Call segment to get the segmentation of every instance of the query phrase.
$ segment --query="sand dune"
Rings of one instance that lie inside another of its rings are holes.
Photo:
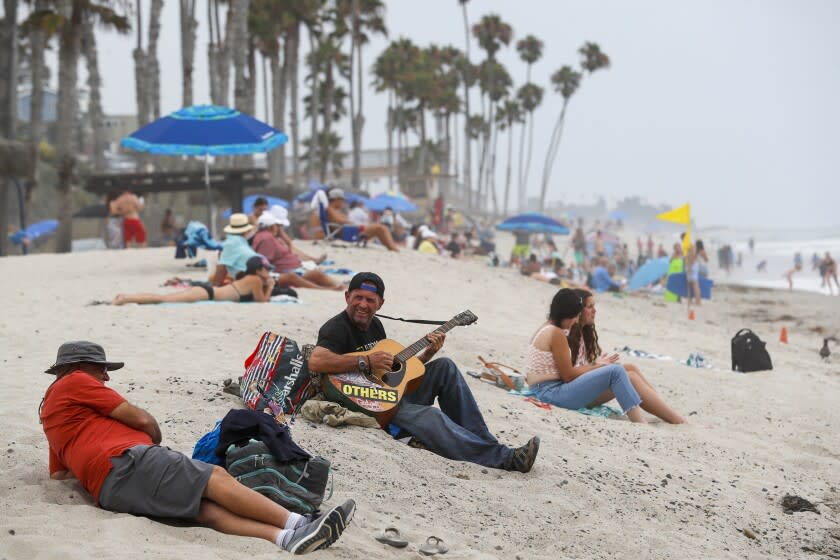
[[[698,371],[673,361],[632,359],[674,407],[702,426],[634,425],[624,420],[607,420],[556,409],[546,411],[480,381],[469,380],[491,428],[503,442],[518,445],[537,433],[544,442],[534,470],[524,476],[451,461],[398,443],[377,430],[354,428],[334,429],[297,419],[292,434],[303,446],[334,461],[335,491],[330,503],[353,496],[359,505],[353,526],[321,558],[420,558],[417,549],[429,534],[443,538],[451,548],[446,558],[793,558],[840,554],[840,347],[831,364],[817,357],[822,338],[814,329],[840,333],[840,299],[811,294],[725,288],[689,322],[684,307],[663,304],[658,297],[601,297],[598,301],[599,332],[605,349],[627,346],[683,359],[692,351],[703,352],[716,368]],[[64,339],[91,339],[104,344],[110,358],[127,361],[126,368],[114,374],[110,385],[158,417],[168,446],[189,453],[196,440],[238,401],[220,391],[222,379],[241,375],[243,361],[266,329],[313,343],[319,326],[344,306],[342,293],[302,291],[304,305],[85,306],[92,299],[109,299],[119,292],[168,290],[158,287],[168,276],[201,276],[171,258],[171,249],[0,258],[3,298],[0,320],[0,357],[3,369],[0,420],[6,428],[0,459],[0,559],[48,558],[276,558],[278,550],[263,541],[225,536],[204,528],[175,526],[97,509],[77,483],[50,481],[47,470],[47,444],[37,420],[38,403],[52,378],[42,373]],[[527,340],[544,318],[555,288],[476,261],[460,262],[409,252],[394,255],[375,248],[329,249],[339,266],[380,272],[386,283],[385,314],[444,319],[468,308],[479,316],[478,324],[450,332],[443,352],[465,369],[478,369],[477,354],[522,367]],[[776,368],[772,372],[737,374],[729,371],[729,340],[740,327],[750,327],[766,340]],[[401,552],[376,542],[373,537],[388,524],[398,526],[412,544]],[[786,493],[816,501],[820,513],[784,514],[779,502]],[[424,326],[385,322],[390,337],[407,344],[425,334]],[[788,327],[790,344],[777,343],[780,327]]]

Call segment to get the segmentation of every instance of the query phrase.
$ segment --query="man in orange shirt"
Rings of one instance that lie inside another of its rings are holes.
[[[292,512],[240,483],[220,467],[194,460],[160,445],[162,437],[159,425],[151,414],[131,404],[104,383],[110,379],[108,372],[122,368],[124,363],[107,361],[101,345],[85,341],[63,343],[58,349],[56,363],[45,372],[56,376],[56,380],[47,390],[41,405],[40,416],[49,445],[49,470],[51,479],[64,480],[75,476],[101,507],[108,510],[147,516],[194,520],[223,533],[263,538],[294,554],[302,554],[327,547],[335,541],[346,527],[354,513],[355,503],[349,500],[313,520]]]

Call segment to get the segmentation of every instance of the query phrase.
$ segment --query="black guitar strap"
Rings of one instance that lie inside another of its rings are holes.
[[[441,325],[445,324],[447,321],[440,321],[417,319],[408,319],[391,317],[386,315],[379,314],[375,314],[376,317],[405,322],[422,324]]]

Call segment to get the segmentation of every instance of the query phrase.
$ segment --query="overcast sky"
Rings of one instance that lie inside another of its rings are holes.
[[[731,224],[795,227],[839,225],[840,201],[840,2],[829,0],[788,1],[774,0],[602,0],[598,1],[530,0],[473,0],[467,5],[471,24],[487,13],[497,13],[514,28],[514,41],[530,33],[545,41],[545,55],[534,68],[534,81],[548,89],[545,101],[536,114],[535,147],[529,193],[536,196],[547,143],[562,99],[551,91],[548,76],[563,64],[578,64],[577,48],[585,41],[597,41],[612,60],[612,67],[585,79],[569,106],[565,130],[550,188],[550,200],[590,200],[594,192],[612,201],[634,193],[654,203],[679,204],[691,201],[695,220],[703,226]],[[434,42],[464,48],[463,22],[457,0],[386,1],[389,40],[405,35],[421,46]],[[106,111],[111,115],[135,112],[132,56],[133,38],[102,33],[99,41]],[[167,113],[180,107],[181,91],[177,1],[168,0],[165,7],[160,46],[163,110]],[[364,148],[385,148],[385,99],[369,89],[365,99]],[[206,27],[204,3],[199,1],[199,34],[195,79],[195,102],[209,102],[206,66]],[[512,45],[498,56],[510,70],[517,86],[523,84],[526,72]],[[367,68],[388,42],[385,38],[374,40],[364,53]],[[474,40],[470,46],[473,63],[483,55]],[[345,147],[350,148],[349,124],[345,124]],[[257,116],[263,118],[262,101],[258,100]]]

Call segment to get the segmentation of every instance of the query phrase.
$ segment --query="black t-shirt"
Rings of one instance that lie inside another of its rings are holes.
[[[380,320],[374,317],[366,332],[361,330],[351,321],[345,310],[324,323],[319,331],[317,345],[338,354],[370,350],[378,342],[386,338],[385,330]]]

